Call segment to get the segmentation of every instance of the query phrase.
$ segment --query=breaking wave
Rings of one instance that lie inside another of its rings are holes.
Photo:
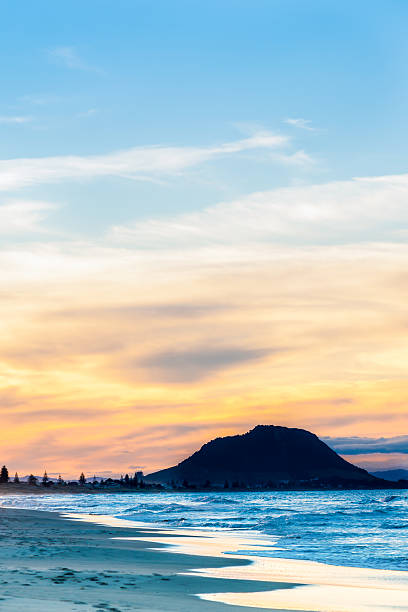
[[[102,514],[167,527],[244,531],[247,538],[248,533],[264,534],[271,543],[271,547],[257,551],[257,555],[313,560],[338,565],[349,565],[387,569],[408,570],[408,491],[401,490],[391,494],[385,491],[355,491],[233,492],[186,493],[178,492],[119,494],[78,495],[12,496],[0,498],[0,505],[51,511]]]

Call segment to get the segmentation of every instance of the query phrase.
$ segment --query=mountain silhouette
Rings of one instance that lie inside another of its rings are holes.
[[[273,482],[292,481],[300,481],[316,479],[324,481],[337,480],[360,482],[376,482],[376,478],[363,469],[355,466],[342,458],[311,432],[301,429],[269,425],[259,425],[245,434],[217,438],[203,445],[199,450],[177,465],[148,475],[146,479],[151,482],[162,483],[181,483],[186,481],[191,484],[201,485],[206,482],[212,485],[222,485],[226,481],[243,483],[250,486],[263,485]]]

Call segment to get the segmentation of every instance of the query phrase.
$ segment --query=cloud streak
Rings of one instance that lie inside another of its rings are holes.
[[[48,202],[25,200],[20,200],[16,201],[10,201],[0,206],[0,235],[10,235],[22,233],[43,232],[46,230],[40,224],[50,213],[58,208],[55,204]]]
[[[2,115],[4,116],[0,116],[0,124],[15,124],[15,125],[28,123],[29,122],[33,119],[29,116],[6,116]]]
[[[137,180],[151,180],[159,177],[176,175],[189,168],[225,156],[235,155],[242,152],[260,149],[274,149],[287,145],[288,139],[284,136],[263,132],[244,139],[210,147],[168,147],[158,146],[138,147],[105,155],[85,156],[63,156],[39,158],[22,158],[7,160],[0,160],[0,191],[17,190],[28,186],[59,182],[69,180],[88,180],[106,176]]]
[[[103,74],[102,70],[89,64],[80,57],[75,47],[69,46],[57,46],[49,51],[49,55],[53,60],[71,70],[78,70]]]
[[[239,347],[214,347],[203,346],[184,350],[172,350],[157,353],[144,358],[140,364],[150,373],[153,380],[167,382],[183,383],[198,381],[225,369],[244,363],[261,359],[271,352],[279,352],[259,349],[251,349]]]
[[[231,202],[223,202],[200,211],[182,214],[174,217],[154,219],[113,227],[112,237],[119,240],[133,242],[143,246],[176,248],[191,246],[205,246],[217,244],[239,246],[254,244],[261,245],[288,243],[293,244],[340,244],[381,240],[395,240],[395,225],[408,225],[408,209],[406,205],[408,194],[408,175],[400,175],[374,178],[357,178],[353,180],[308,186],[279,189],[255,193]]]
[[[402,436],[373,438],[363,437],[326,437],[322,439],[338,453],[349,455],[359,455],[375,453],[382,453],[386,454],[393,453],[397,453],[408,454],[408,435],[400,435]]]
[[[287,118],[284,122],[290,126],[298,128],[309,131],[318,131],[311,125],[311,121],[303,118]]]

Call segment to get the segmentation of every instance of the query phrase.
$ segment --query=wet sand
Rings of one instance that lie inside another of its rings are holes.
[[[233,590],[240,593],[278,588],[293,588],[293,585],[249,581],[244,578],[236,580],[187,574],[201,568],[219,569],[223,567],[247,566],[250,561],[170,552],[164,542],[169,537],[165,532],[123,526],[103,525],[64,518],[55,513],[0,508],[0,609],[9,612],[31,612],[100,611],[121,612],[126,610],[177,612],[215,612],[244,611],[245,607],[207,601],[196,597],[197,593],[210,594]]]
[[[124,612],[129,610],[175,612],[242,612],[246,610],[295,610],[305,612],[369,612],[408,611],[408,572],[342,567],[307,561],[261,556],[264,548],[280,552],[271,541],[253,533],[188,530],[164,530],[139,523],[107,517],[83,515],[63,515],[41,511],[0,508],[0,610],[15,612],[103,611]]]

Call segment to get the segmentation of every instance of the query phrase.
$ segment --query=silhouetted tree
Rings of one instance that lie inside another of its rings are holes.
[[[139,483],[138,484],[138,479],[136,471],[133,478],[133,485],[136,489],[137,488]]]
[[[128,474],[126,474],[124,478],[124,482],[125,486],[129,486],[129,483],[130,479]]]
[[[83,472],[81,472],[79,479],[80,486],[81,485],[85,485],[86,481],[86,480],[85,476]]]
[[[8,470],[6,466],[4,466],[1,468],[0,475],[0,483],[8,483],[9,477],[9,475]]]
[[[32,474],[30,474],[28,478],[28,484],[31,485],[36,485],[37,483],[37,478]]]
[[[188,483],[187,479],[184,479],[182,483],[182,487],[187,488],[189,487],[189,483]]]
[[[20,482],[19,477],[17,472],[16,471],[13,482],[16,484],[19,484]]]
[[[44,474],[42,478],[42,484],[43,486],[47,486],[49,481],[49,479],[46,471],[44,471]]]
[[[229,488],[229,484],[228,480],[225,480],[224,487],[224,489],[228,489]]]

